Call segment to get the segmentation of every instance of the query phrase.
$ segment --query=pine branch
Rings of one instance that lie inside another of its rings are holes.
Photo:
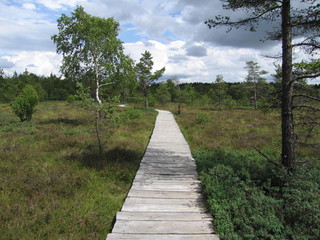
[[[316,78],[320,76],[320,73],[316,73],[318,74],[303,74],[295,77],[292,79],[296,80],[308,78]]]
[[[308,163],[316,161],[320,161],[320,158],[316,158],[318,159],[310,159],[302,161],[298,161],[295,163],[299,164],[304,165]]]
[[[277,6],[272,8],[271,8],[264,11],[263,12],[252,17],[247,18],[237,21],[230,21],[230,18],[228,17],[218,16],[216,17],[216,21],[212,19],[210,19],[204,22],[207,26],[208,24],[209,29],[220,26],[228,26],[230,27],[230,31],[233,27],[239,28],[241,26],[248,24],[252,24],[252,23],[257,21],[263,17],[265,15],[273,11],[281,8],[281,6]]]
[[[305,105],[301,104],[302,105],[295,105],[294,104],[293,109],[298,108],[305,108],[315,111],[319,111],[320,113],[320,109],[318,108],[313,107],[309,105]]]
[[[295,142],[298,144],[304,146],[309,146],[316,147],[320,146],[320,143],[308,143],[297,141]]]
[[[301,125],[320,125],[320,122],[314,121],[310,121],[308,122],[301,122],[293,124],[296,126]]]
[[[272,160],[258,149],[257,147],[253,146],[254,149],[268,161],[273,164],[279,167],[280,165],[280,164]]]
[[[110,85],[116,83],[114,82],[110,82],[108,83],[100,84],[99,87],[100,89],[100,87]]]
[[[300,97],[302,97],[317,101],[320,101],[320,98],[314,97],[309,95],[303,94],[296,94],[298,95],[293,95],[293,98]]]

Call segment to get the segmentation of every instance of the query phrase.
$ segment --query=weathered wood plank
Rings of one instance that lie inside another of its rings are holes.
[[[148,173],[144,173],[138,172],[135,178],[136,179],[138,180],[142,178],[147,178],[151,180],[177,180],[181,181],[188,180],[197,180],[198,178],[196,175],[192,174],[179,174],[181,175],[173,174],[162,174]]]
[[[147,198],[131,197],[127,197],[125,201],[124,205],[136,205],[140,204],[147,205],[156,205],[160,206],[165,205],[178,205],[190,207],[203,207],[204,204],[200,200],[196,198],[188,199],[177,199],[173,198],[169,199]]]
[[[124,204],[121,210],[122,211],[131,211],[160,212],[179,212],[198,213],[203,213],[207,211],[202,207],[190,205],[175,205],[169,204],[165,205],[151,204],[145,205],[147,204]]]
[[[132,212],[128,212],[122,211],[117,213],[116,219],[125,220],[129,221],[130,220],[142,221],[140,220],[150,221],[152,220],[163,221],[205,221],[203,220],[209,221],[213,220],[212,219],[211,215],[207,213],[193,213],[169,212],[136,212],[138,211]]]
[[[220,240],[218,236],[219,235],[209,234],[194,234],[192,235],[178,234],[173,235],[171,234],[125,234],[111,233],[113,234],[109,234],[107,239],[110,240]]]
[[[213,233],[213,229],[211,221],[135,221],[117,220],[115,224],[113,229],[113,233],[121,233],[142,234],[208,234]]]
[[[199,192],[181,191],[158,191],[152,190],[154,191],[147,190],[143,190],[131,189],[128,195],[128,197],[132,197],[149,198],[155,198],[160,199],[158,198],[163,198],[186,199],[190,198],[193,199],[198,199],[202,198],[202,196]]]

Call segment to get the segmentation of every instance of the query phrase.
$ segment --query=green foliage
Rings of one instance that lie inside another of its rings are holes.
[[[167,85],[165,83],[161,83],[157,89],[156,92],[156,97],[158,101],[159,102],[160,102],[162,106],[163,106],[171,100],[171,96]]]
[[[271,106],[269,102],[266,98],[261,98],[260,100],[259,98],[258,105],[258,110],[259,108],[262,112],[262,113],[266,114],[267,113],[271,110]]]
[[[61,79],[52,74],[48,77],[38,76],[32,73],[25,72],[21,74],[16,74],[10,77],[8,76],[1,79],[0,84],[0,102],[5,103],[9,103],[15,98],[17,93],[27,85],[31,85],[36,91],[39,97],[39,101],[52,100],[66,100],[68,96],[75,93],[75,83],[69,79]]]
[[[182,93],[184,101],[185,102],[190,106],[193,106],[195,101],[197,97],[197,93],[192,85],[187,85],[184,89]]]
[[[283,189],[284,211],[285,220],[287,223],[287,233],[293,240],[305,239],[316,240],[320,235],[320,229],[319,225],[320,213],[319,203],[320,195],[319,188],[320,190],[320,167],[318,163],[316,165],[298,168],[294,175],[289,177]]]
[[[147,98],[148,100],[148,106],[153,107],[156,105],[157,101],[157,100],[153,94],[149,94]]]
[[[212,152],[204,151],[195,151],[194,155],[210,211],[214,217],[214,225],[222,240],[273,239],[295,239],[314,240],[318,237],[320,232],[319,221],[320,215],[319,204],[320,194],[318,190],[320,186],[319,165],[301,167],[297,172],[292,175],[287,175],[285,170],[269,164],[256,153],[249,153],[245,154],[237,152],[224,151],[219,149]]]
[[[204,125],[208,123],[210,119],[210,116],[206,113],[202,112],[198,114],[196,120],[196,124]]]
[[[121,113],[119,116],[120,120],[126,122],[138,119],[141,119],[142,115],[141,116],[141,111],[135,108],[126,107]]]
[[[74,95],[69,95],[67,99],[67,102],[70,103],[71,103],[75,102],[76,98]]]
[[[91,88],[95,94],[96,102],[101,106],[100,93],[100,88],[124,79],[128,80],[128,78],[132,79],[133,69],[133,62],[129,57],[124,55],[122,45],[120,39],[118,39],[119,23],[112,18],[105,19],[91,15],[85,12],[83,7],[77,7],[69,18],[64,14],[57,20],[59,33],[52,36],[52,39],[57,46],[57,53],[63,54],[63,61],[61,69],[62,73],[67,77],[83,83]],[[127,77],[122,77],[126,75],[130,75]]]
[[[236,108],[237,102],[233,99],[231,99],[233,98],[229,96],[225,99],[224,103],[227,109],[229,109],[229,110],[234,108],[235,106]]]
[[[37,93],[34,88],[30,85],[26,85],[23,89],[22,91],[17,97],[11,104],[13,111],[19,118],[21,122],[31,120],[32,116],[35,111],[35,107],[38,103],[38,97]]]
[[[148,93],[147,88],[150,84],[156,80],[157,80],[163,75],[165,71],[165,67],[152,73],[154,62],[153,62],[151,53],[149,51],[145,51],[140,59],[140,62],[136,64],[136,74],[144,94],[145,100],[145,106],[148,107]]]
[[[171,102],[176,102],[178,99],[178,95],[179,95],[178,91],[178,87],[175,85],[179,82],[175,79],[168,79],[166,82],[167,87],[171,97]]]

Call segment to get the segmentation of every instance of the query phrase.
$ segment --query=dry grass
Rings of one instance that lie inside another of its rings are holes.
[[[258,110],[250,109],[230,109],[218,110],[208,107],[190,107],[183,105],[182,110],[180,115],[175,115],[178,122],[187,140],[193,150],[205,149],[210,150],[220,148],[225,150],[249,152],[254,150],[253,145],[265,153],[279,159],[281,150],[281,119],[280,110],[275,109],[267,113]],[[303,147],[297,144],[297,149],[298,159],[313,158],[319,158],[320,150],[317,146],[313,146]],[[319,128],[314,131],[316,136],[311,140],[314,142],[320,142]],[[166,109],[176,113],[177,111],[177,105],[166,105]],[[302,139],[301,128],[297,128],[296,131]]]
[[[103,137],[105,151],[102,159],[98,159],[96,139],[93,129],[92,121],[88,118],[88,113],[75,104],[71,105],[63,102],[47,102],[39,105],[32,121],[22,123],[12,114],[8,105],[0,105],[0,225],[1,239],[42,239],[75,239],[104,239],[111,229],[116,211],[120,209],[133,180],[151,133],[156,114],[152,111],[135,110],[141,114],[141,118],[118,121],[115,128]],[[127,110],[122,110],[121,116],[125,116]]]

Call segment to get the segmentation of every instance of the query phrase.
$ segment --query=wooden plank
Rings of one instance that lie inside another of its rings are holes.
[[[208,234],[213,233],[213,229],[211,221],[135,221],[117,220],[115,224],[113,229],[113,233],[121,233],[142,234]]]
[[[134,182],[132,185],[131,189],[142,190],[152,190],[161,191],[159,190],[168,191],[185,191],[189,192],[193,191],[195,192],[199,192],[201,191],[201,187],[197,184],[198,185],[186,184],[188,183],[182,184],[168,184],[156,183],[156,182],[148,184],[143,182],[142,181],[143,184],[140,183],[142,182]]]
[[[155,212],[181,212],[202,213],[206,212],[206,210],[197,206],[179,205],[174,205],[170,204],[166,205],[148,204],[149,205],[143,204],[124,204],[121,210],[122,211],[136,211]]]
[[[202,198],[202,195],[198,192],[178,191],[155,191],[143,190],[131,189],[128,195],[128,197],[132,197],[149,198],[158,198],[156,199],[163,198],[168,198],[183,199],[187,199],[189,198],[194,199],[198,199]]]
[[[147,178],[151,180],[183,180],[197,180],[198,178],[196,175],[192,174],[179,174],[181,175],[173,174],[161,174],[147,173],[141,174],[143,173],[138,172],[135,178],[136,179],[138,180],[143,178]]]
[[[133,183],[146,184],[156,184],[169,185],[167,184],[176,185],[185,185],[196,186],[200,186],[201,182],[202,181],[196,180],[188,180],[180,179],[182,180],[176,179],[160,179],[154,180],[149,178],[145,176],[141,176],[141,178],[137,179],[134,180]]]
[[[190,161],[186,162],[176,161],[178,162],[169,161],[171,160],[165,161],[161,161],[157,160],[159,161],[149,162],[141,162],[141,165],[139,166],[148,166],[158,168],[167,168],[165,169],[172,168],[184,168],[184,167],[196,169],[196,165],[195,163]]]
[[[138,173],[146,173],[150,174],[161,175],[161,174],[166,175],[170,174],[173,175],[173,174],[178,175],[196,175],[196,169],[190,168],[191,169],[185,168],[173,168],[167,169],[151,167],[147,167],[141,166],[138,171]]]
[[[125,201],[124,205],[130,204],[131,205],[139,204],[150,205],[178,205],[192,207],[198,207],[203,206],[203,205],[202,201],[199,201],[199,199],[176,199],[172,198],[168,199],[148,198],[132,197],[127,197]]]
[[[139,221],[143,220],[148,221],[154,220],[161,221],[187,221],[185,220],[192,221],[200,221],[207,220],[211,221],[212,219],[211,215],[207,213],[191,213],[169,212],[128,212],[122,211],[117,213],[116,219],[125,220],[129,221],[130,220],[134,220]]]
[[[173,235],[171,234],[124,234],[112,233],[108,235],[107,240],[220,240],[218,236],[219,235],[211,234],[192,234],[194,235],[178,234]]]

